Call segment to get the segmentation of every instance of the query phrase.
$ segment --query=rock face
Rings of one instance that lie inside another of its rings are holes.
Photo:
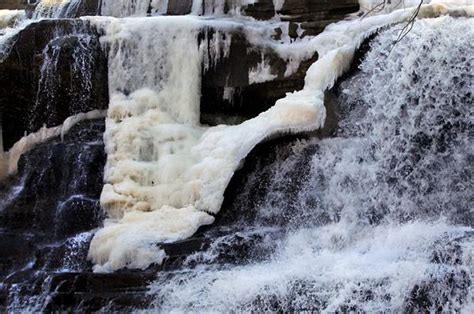
[[[9,55],[0,64],[0,113],[2,117],[4,147],[6,151],[26,133],[34,132],[45,124],[49,127],[59,125],[68,117],[75,114],[96,109],[106,109],[108,104],[108,92],[107,59],[100,46],[97,33],[85,22],[78,20],[44,20],[30,25],[13,38],[12,46]]]
[[[104,119],[82,121],[72,128],[63,140],[56,138],[35,148],[21,157],[18,176],[0,185],[0,280],[0,312],[12,311],[17,312],[28,310],[32,312],[69,311],[73,309],[80,311],[112,310],[117,311],[133,308],[145,307],[150,302],[146,287],[157,275],[156,269],[151,269],[146,272],[123,272],[112,274],[93,274],[86,258],[93,230],[102,224],[104,216],[99,204],[99,198],[102,188],[103,170],[106,158],[103,143]]]
[[[18,9],[30,9],[34,7],[35,6],[31,4],[30,5],[28,0],[2,0],[0,4],[0,9],[7,9],[11,10]]]
[[[85,270],[88,266],[85,261],[90,237],[89,231],[100,225],[104,217],[98,201],[102,187],[102,179],[105,156],[102,138],[104,127],[103,119],[80,122],[62,139],[56,138],[35,148],[21,157],[18,176],[2,183],[0,190],[0,249],[2,253],[0,260],[0,281],[7,285],[13,284],[28,285],[44,279],[39,273],[53,271],[70,271]]]
[[[285,0],[281,8],[275,8],[273,0],[260,0],[241,8],[242,14],[260,20],[267,20],[272,18],[277,14],[281,16],[283,21],[290,21],[296,23],[302,23],[301,27],[307,32],[307,35],[313,35],[318,33],[327,25],[342,18],[347,14],[358,11],[359,7],[358,1],[354,0]],[[168,15],[180,15],[189,14],[191,11],[193,0],[170,0],[168,3]],[[232,7],[232,1],[226,1],[224,9],[224,13],[228,13]]]
[[[294,23],[300,23],[301,29],[304,31],[303,36],[311,35],[313,36],[318,34],[323,31],[326,26],[342,19],[348,14],[356,12],[359,10],[359,6],[358,1],[350,0],[338,0],[334,1],[322,0],[318,1],[312,0],[292,0],[288,1],[285,1],[282,8],[279,12],[282,16],[282,20]]]
[[[107,66],[106,56],[100,47],[97,32],[86,22],[78,20],[50,20],[31,24],[12,40],[10,52],[0,64],[0,115],[2,121],[4,150],[7,150],[26,133],[34,132],[44,125],[53,126],[60,124],[69,116],[94,109],[106,109],[108,102]],[[201,123],[212,125],[222,123],[236,123],[255,116],[271,107],[277,99],[303,87],[306,70],[317,59],[317,55],[303,61],[298,70],[288,77],[284,76],[286,61],[269,49],[262,51],[252,49],[241,32],[232,35],[232,42],[229,58],[221,58],[217,65],[206,72],[202,80]],[[326,25],[343,18],[345,14],[357,11],[358,7],[357,1],[312,1],[288,0],[278,12],[284,21],[290,21],[289,32],[290,37],[298,38],[297,28],[301,27],[300,36],[315,35],[321,32]],[[244,14],[259,19],[270,19],[276,14],[271,0],[262,0],[243,9]],[[263,57],[271,66],[270,72],[275,78],[265,82],[249,82],[248,74],[250,70],[257,67]],[[184,14],[190,12],[190,1],[170,1],[168,5],[168,14]],[[96,14],[100,6],[96,0],[82,1],[77,16]],[[22,8],[17,0],[17,6],[11,3],[0,7]],[[276,30],[277,35],[282,30]]]
[[[2,183],[0,204],[1,228],[2,235],[1,239],[2,253],[9,252],[12,254],[2,254],[0,278],[4,279],[10,274],[24,267],[42,247],[46,243],[53,243],[65,240],[83,232],[88,231],[98,226],[102,220],[102,215],[98,200],[102,186],[102,176],[105,159],[102,138],[104,124],[102,120],[83,121],[73,128],[70,133],[65,136],[63,141],[59,138],[43,144],[28,152],[22,156],[19,162],[19,171],[16,178],[11,178],[9,182]],[[36,268],[38,263],[45,262],[40,258],[34,263]]]
[[[202,79],[201,94],[201,122],[205,124],[214,125],[222,123],[231,124],[239,123],[244,120],[252,118],[265,111],[275,104],[275,101],[283,97],[289,92],[302,89],[306,72],[310,65],[317,60],[317,53],[311,58],[302,62],[295,73],[285,77],[287,62],[274,51],[269,48],[255,48],[247,41],[242,32],[231,33],[232,38],[229,55],[220,59],[215,66],[204,72]],[[270,71],[274,78],[264,82],[250,82],[249,77],[250,71],[256,68],[264,60],[271,66]]]

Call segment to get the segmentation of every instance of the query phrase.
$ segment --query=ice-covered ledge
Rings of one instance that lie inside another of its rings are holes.
[[[23,154],[37,146],[55,137],[59,136],[63,137],[75,125],[82,121],[87,120],[102,118],[106,116],[106,110],[94,110],[89,112],[77,114],[66,119],[62,125],[48,128],[44,126],[36,132],[26,135],[13,145],[11,149],[5,152],[0,151],[0,180],[8,176],[13,175],[17,172],[19,159]]]

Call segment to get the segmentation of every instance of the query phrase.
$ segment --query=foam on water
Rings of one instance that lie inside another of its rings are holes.
[[[285,230],[282,238],[271,236],[272,241],[261,240],[260,256],[238,266],[218,260],[227,248],[219,244],[224,238],[217,238],[208,250],[188,258],[189,268],[161,275],[161,279],[151,286],[156,301],[154,310],[169,311],[228,312],[233,311],[315,311],[396,312],[432,310],[469,312],[472,306],[474,263],[474,214],[472,210],[472,157],[474,153],[472,139],[473,102],[472,89],[474,82],[471,72],[473,60],[469,53],[474,47],[474,21],[470,18],[443,17],[417,21],[408,36],[391,48],[400,31],[397,26],[384,31],[374,40],[358,74],[342,84],[341,120],[335,138],[301,141],[294,144],[293,153],[269,166],[272,170],[264,198],[258,202],[246,202],[252,191],[261,185],[261,168],[251,176],[240,199],[242,212],[256,211],[253,219],[242,218],[233,225],[236,230],[225,237],[226,244],[237,233],[251,235],[256,229],[270,235],[272,226]],[[297,181],[292,174],[302,163],[310,169]]]

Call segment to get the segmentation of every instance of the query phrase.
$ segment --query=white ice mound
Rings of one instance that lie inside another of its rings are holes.
[[[209,21],[188,17],[163,17],[126,19],[96,18],[91,20],[106,31],[102,40],[109,52],[109,79],[111,98],[106,125],[105,140],[107,160],[101,203],[109,215],[104,227],[94,236],[88,256],[96,265],[95,271],[112,271],[123,267],[144,268],[151,263],[161,263],[165,253],[156,245],[189,237],[202,225],[211,224],[223,201],[223,194],[236,169],[251,150],[264,139],[275,134],[317,129],[323,126],[325,118],[324,93],[351,64],[354,52],[364,39],[382,26],[406,21],[413,13],[413,9],[396,11],[387,15],[370,17],[362,20],[344,21],[327,27],[326,31],[298,48],[317,53],[321,58],[311,66],[306,76],[304,89],[287,95],[267,111],[239,125],[229,126],[203,127],[199,122],[199,111],[201,64],[210,47],[198,44],[198,33]],[[452,13],[467,15],[466,10],[437,4],[422,6],[421,17]]]

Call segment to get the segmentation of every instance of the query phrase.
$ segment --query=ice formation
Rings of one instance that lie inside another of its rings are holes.
[[[307,72],[304,89],[290,94],[276,102],[275,106],[255,118],[234,126],[221,125],[207,128],[199,124],[199,93],[201,64],[205,48],[199,45],[197,39],[199,31],[208,21],[190,17],[162,17],[138,19],[124,19],[96,18],[91,20],[106,31],[102,41],[109,51],[109,70],[111,99],[106,124],[105,143],[108,156],[101,202],[109,216],[104,228],[98,231],[91,243],[89,257],[96,265],[96,271],[109,271],[124,267],[144,268],[153,262],[159,263],[164,257],[156,243],[175,241],[188,237],[203,225],[212,223],[222,203],[224,190],[241,162],[255,145],[273,134],[317,129],[322,126],[325,118],[324,93],[351,64],[353,54],[364,38],[383,26],[404,21],[411,16],[413,10],[399,10],[387,15],[374,16],[362,20],[344,21],[327,27],[325,32],[311,40],[299,44],[298,54],[311,54],[317,51],[320,58]],[[423,6],[419,16],[428,17],[451,13],[469,15],[473,11],[438,4]],[[281,49],[282,54],[288,53]]]
[[[106,16],[120,17],[135,16],[146,16],[150,6],[150,0],[102,0],[101,15]],[[157,1],[152,1],[156,4],[157,4]]]
[[[117,17],[145,16],[148,14],[154,15],[163,14],[167,14],[169,0],[103,0],[102,4],[101,15]],[[234,0],[230,1],[224,0],[193,0],[192,2],[190,14],[195,15],[218,16],[228,15],[233,16],[239,16],[243,15],[243,8],[257,2],[257,0]],[[281,8],[284,3],[280,0],[275,0],[275,7]]]
[[[273,0],[274,7],[275,11],[278,11],[282,9],[285,2],[285,0]]]
[[[16,173],[18,161],[21,155],[38,145],[54,137],[63,136],[76,124],[87,119],[97,119],[105,116],[106,111],[94,110],[86,113],[80,113],[66,119],[63,124],[58,126],[49,128],[45,127],[42,128],[36,132],[26,135],[13,145],[13,147],[7,152],[0,152],[0,179],[12,174]]]
[[[435,3],[450,4],[460,6],[469,6],[474,4],[474,0],[393,0],[389,1],[371,0],[359,0],[360,7],[361,11],[366,13],[372,10],[372,13],[390,12],[397,9],[406,8],[417,6],[422,2],[424,4],[437,4]]]
[[[260,63],[258,63],[256,68],[251,69],[249,73],[249,83],[251,84],[260,83],[268,81],[275,79],[277,75],[271,73],[271,66],[267,60],[266,60],[264,55],[262,53],[262,59]]]
[[[220,0],[193,0],[191,12],[196,15],[218,15],[216,16],[227,14],[235,16],[238,16],[242,14],[242,8],[251,4],[258,2],[257,0],[234,0],[230,1]],[[224,11],[228,8],[228,12]]]

